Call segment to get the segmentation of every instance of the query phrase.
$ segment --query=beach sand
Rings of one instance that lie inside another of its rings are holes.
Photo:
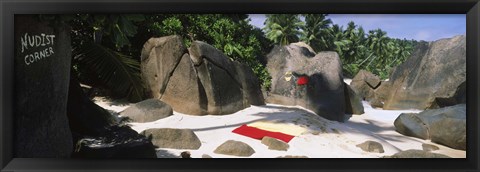
[[[215,158],[242,158],[240,157],[213,153],[216,148],[227,140],[241,141],[251,146],[256,152],[248,158],[274,158],[287,155],[300,156],[306,156],[310,158],[377,158],[394,154],[402,150],[415,149],[422,149],[422,142],[440,147],[433,153],[439,153],[456,158],[466,158],[466,151],[452,149],[429,141],[402,135],[395,131],[394,120],[402,113],[418,113],[420,110],[385,110],[372,108],[367,102],[363,102],[365,113],[361,115],[353,115],[344,123],[327,120],[300,106],[287,106],[272,104],[261,106],[252,106],[230,115],[217,115],[195,116],[175,112],[172,116],[149,123],[128,123],[131,127],[139,133],[149,128],[167,128],[190,129],[198,136],[203,145],[197,150],[185,150],[161,148],[157,148],[157,157],[162,158],[177,158],[184,151],[189,151],[192,158],[200,158],[205,154]],[[231,131],[244,124],[250,124],[259,121],[281,123],[288,126],[305,128],[305,132],[295,137],[289,142],[290,148],[286,151],[269,150],[267,146],[262,144],[261,141],[237,134]],[[95,97],[93,101],[104,108],[114,112],[121,112],[132,104],[124,100],[112,100],[102,97]],[[369,153],[355,146],[366,141],[374,141],[382,143],[385,153]]]

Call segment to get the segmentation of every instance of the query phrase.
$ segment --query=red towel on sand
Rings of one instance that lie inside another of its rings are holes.
[[[308,83],[308,77],[306,76],[302,76],[298,78],[300,79],[297,80],[297,85],[304,85]]]
[[[250,127],[246,125],[243,125],[238,128],[235,129],[231,132],[235,133],[249,137],[256,139],[260,139],[259,140],[266,136],[278,139],[283,141],[287,143],[292,139],[294,138],[294,136],[286,134],[279,132],[273,132],[256,128],[254,127]]]

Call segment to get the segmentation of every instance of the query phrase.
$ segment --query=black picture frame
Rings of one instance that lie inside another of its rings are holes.
[[[0,30],[0,50],[1,54],[0,63],[0,95],[1,99],[0,110],[0,170],[5,171],[116,171],[211,171],[215,170],[224,171],[330,171],[423,171],[478,171],[479,140],[480,122],[478,117],[479,107],[479,75],[480,23],[480,4],[478,0],[170,0],[152,1],[118,0],[114,1],[76,0],[69,1],[47,0],[36,1],[30,0],[2,0],[0,4],[1,19]],[[13,110],[13,101],[15,88],[13,84],[14,30],[14,14],[71,14],[73,13],[340,13],[351,14],[355,13],[368,14],[466,14],[467,26],[467,142],[467,158],[463,159],[169,159],[26,159],[13,157],[13,121],[15,114]]]

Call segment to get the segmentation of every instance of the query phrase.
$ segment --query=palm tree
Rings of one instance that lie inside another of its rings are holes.
[[[332,49],[338,53],[341,59],[344,59],[345,56],[344,56],[346,52],[350,49],[351,40],[347,39],[344,32],[343,27],[340,26],[336,24],[334,24],[329,30],[329,36],[331,37],[333,45],[328,45],[330,46],[329,49]]]
[[[299,15],[295,14],[266,14],[267,18],[265,22],[266,27],[262,28],[265,30],[267,38],[271,40],[275,43],[281,45],[286,45],[290,43],[299,41],[299,36],[301,33],[299,29],[303,26],[303,22],[300,20]]]
[[[311,46],[316,51],[323,51],[328,49],[328,40],[329,42],[328,33],[328,29],[332,22],[330,19],[326,19],[327,14],[306,14],[304,15],[305,19],[305,23],[304,27],[302,27],[303,32],[302,33],[302,40],[304,41]]]
[[[355,61],[357,50],[359,42],[360,41],[358,37],[355,23],[352,21],[351,20],[348,24],[347,28],[344,32],[345,39],[349,40],[351,42],[345,46],[348,46],[348,48],[346,48],[343,59],[344,59],[344,63],[351,63],[354,61]]]
[[[373,30],[369,31],[369,34],[366,42],[370,49],[374,54],[375,55],[374,57],[376,58],[371,59],[371,60],[367,66],[368,68],[373,61],[377,60],[379,61],[375,64],[383,64],[386,60],[388,53],[388,51],[387,46],[394,46],[392,45],[387,45],[388,43],[389,41],[385,31],[383,31],[380,29],[375,29],[377,30]]]
[[[77,15],[77,18],[70,22],[76,37],[72,39],[73,51],[73,58],[72,63],[74,71],[78,76],[89,72],[88,79],[94,80],[94,84],[102,85],[110,89],[116,94],[120,96],[126,96],[130,101],[135,102],[142,100],[144,97],[144,88],[141,81],[140,72],[140,63],[131,57],[117,52],[122,48],[129,44],[129,37],[135,36],[137,27],[133,23],[145,20],[143,15]],[[107,41],[103,38],[109,38]],[[93,30],[92,34],[89,33]]]

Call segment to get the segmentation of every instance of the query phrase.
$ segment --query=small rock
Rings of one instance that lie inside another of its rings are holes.
[[[364,151],[369,152],[380,153],[384,153],[384,150],[382,144],[379,143],[374,141],[366,141],[366,142],[356,145],[356,146],[360,148]]]
[[[202,158],[212,158],[210,155],[204,154],[203,153]]]
[[[248,157],[255,153],[254,149],[247,144],[243,142],[231,140],[229,140],[227,141],[215,149],[214,153],[221,154],[229,155],[238,156]]]
[[[201,144],[200,140],[199,139],[192,130],[188,129],[178,129],[163,128],[159,129],[149,129],[142,132],[140,133],[146,136],[147,138],[151,138],[154,145],[159,147],[162,148],[185,149],[196,149],[200,148]]]
[[[439,150],[439,147],[435,146],[436,145],[426,144],[422,144],[422,147],[424,151],[432,151]]]
[[[184,158],[191,158],[191,153],[189,151],[185,151],[181,153],[181,157]]]
[[[441,154],[428,152],[428,151],[421,150],[417,150],[409,149],[411,150],[402,151],[395,154],[391,156],[385,156],[382,158],[451,158],[451,157]]]
[[[285,142],[271,137],[263,137],[262,141],[261,142],[262,144],[267,145],[269,149],[274,150],[287,151],[289,147],[288,143]]]
[[[173,111],[171,107],[167,104],[157,99],[148,99],[143,101],[142,101],[131,106],[120,113],[121,115],[126,117],[130,119],[133,122],[137,122],[142,123],[155,121],[169,116],[173,115]]]

